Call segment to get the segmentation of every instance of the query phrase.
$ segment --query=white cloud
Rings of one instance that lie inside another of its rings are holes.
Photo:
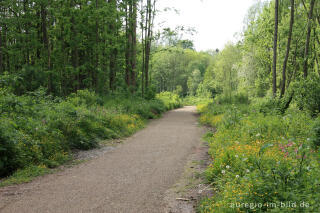
[[[243,21],[247,11],[254,2],[254,0],[157,0],[157,9],[162,10],[167,7],[172,7],[180,11],[178,16],[174,11],[168,12],[162,12],[157,14],[156,23],[165,22],[163,27],[169,27],[173,28],[178,25],[183,25],[189,27],[194,27],[198,33],[193,36],[194,43],[197,50],[203,50],[221,48],[229,41],[235,41],[234,35],[242,30],[243,26]],[[159,29],[159,24],[157,24],[156,29]]]

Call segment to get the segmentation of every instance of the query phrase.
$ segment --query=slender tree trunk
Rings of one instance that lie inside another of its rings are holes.
[[[30,43],[29,38],[29,30],[30,24],[28,21],[25,25],[25,52],[26,50],[25,57],[25,63],[28,64],[30,63],[29,58],[30,60],[29,44]],[[27,16],[28,15],[28,11],[27,7],[28,3],[28,0],[24,0],[23,3],[24,16]]]
[[[314,51],[315,57],[315,61],[317,66],[317,70],[320,76],[319,64],[317,51]],[[314,36],[316,41],[317,41],[318,45],[320,45],[320,42],[318,37],[316,33],[316,28],[312,29],[314,30]],[[316,43],[315,41],[314,44],[314,49],[316,49]]]
[[[299,40],[296,41],[294,56],[293,55],[292,65],[294,68],[294,69],[290,76],[289,77],[287,85],[287,88],[289,88],[290,84],[293,78],[294,80],[295,76],[295,75],[298,68],[296,66],[296,61],[298,49],[298,42]]]
[[[280,97],[282,98],[285,93],[286,85],[286,73],[287,63],[289,56],[291,41],[292,37],[292,33],[294,21],[294,13],[295,7],[294,0],[291,0],[291,13],[290,20],[289,33],[288,37],[286,53],[283,65],[282,75],[282,79],[281,92]]]
[[[3,54],[4,49],[4,45],[3,43],[5,42],[3,38],[4,24],[3,25],[2,20],[0,20],[1,21],[0,24],[1,28],[0,26],[0,73],[1,73],[5,71],[4,62],[4,52]],[[0,7],[0,13],[1,19],[5,19],[6,15],[5,17],[5,12],[3,8],[4,7]]]
[[[141,21],[140,25],[141,29],[141,33],[142,51],[142,59],[141,82],[141,89],[142,97],[144,97],[144,93],[145,79],[144,75],[145,73],[145,39],[146,31],[147,21],[148,7],[147,10],[145,17],[144,16],[143,13],[143,0],[141,0]],[[143,19],[145,18],[145,20]],[[145,25],[144,24],[145,21]]]
[[[43,43],[46,51],[47,51],[47,68],[49,72],[48,77],[48,92],[51,93],[52,93],[53,89],[52,81],[51,64],[51,51],[49,43],[48,33],[47,28],[47,12],[46,5],[42,4],[41,7],[42,28]]]
[[[133,87],[134,90],[136,86],[136,64],[137,46],[137,37],[136,33],[137,27],[137,0],[132,0],[132,38],[132,49],[131,66],[131,84]]]
[[[4,29],[0,28],[0,72],[1,74],[4,70],[3,61],[3,46],[2,42],[3,44],[2,37],[2,30]]]
[[[313,10],[315,2],[315,0],[311,0],[310,6],[310,10],[308,16],[308,26],[306,42],[305,46],[304,57],[304,61],[303,68],[304,78],[307,78],[308,74],[308,61],[309,49],[310,43],[311,27],[313,16]]]
[[[95,69],[92,70],[92,82],[93,88],[95,88],[97,92],[98,88],[97,75],[97,71],[99,67],[99,20],[97,16],[95,26],[95,45]],[[96,12],[98,13],[99,6],[98,1],[98,0],[95,1]]]
[[[278,27],[278,10],[279,0],[275,0],[275,20],[274,37],[273,54],[273,96],[276,97],[277,87],[277,76],[276,72],[277,60],[277,45]]]
[[[5,68],[2,70],[7,71],[10,73],[11,69],[10,68],[10,60],[9,55],[6,51],[5,53],[4,62],[3,61],[4,67]],[[7,27],[5,24],[3,28],[4,29],[3,34],[3,49],[6,50],[7,48]]]
[[[126,14],[126,28],[125,26],[126,32],[126,36],[127,40],[126,43],[125,58],[126,63],[125,72],[125,80],[128,87],[130,87],[131,84],[130,79],[131,60],[131,44],[132,42],[130,29],[131,17],[131,4],[129,1],[131,0],[128,0],[129,4],[128,2],[126,6],[125,4],[126,10],[125,8]],[[129,6],[129,10],[128,8]]]
[[[146,51],[145,58],[145,88],[147,89],[149,86],[149,72],[150,54],[151,48],[152,32],[153,16],[154,12],[152,8],[153,7],[155,7],[155,0],[152,7],[151,0],[148,0],[147,3],[148,12],[147,14],[148,18],[147,27],[146,41],[145,46],[145,53]]]
[[[115,89],[116,68],[117,63],[116,63],[118,51],[115,45],[114,41],[116,37],[116,32],[115,34],[116,29],[115,25],[116,21],[116,17],[112,17],[112,22],[111,20],[109,26],[110,32],[109,30],[110,35],[112,35],[110,39],[110,43],[111,53],[109,61],[109,71],[110,69],[109,78],[109,87],[111,91],[114,91]],[[116,0],[108,0],[108,2],[112,8],[112,10],[115,10],[116,12]],[[115,15],[113,14],[112,14],[113,16]]]
[[[78,70],[79,66],[79,53],[77,44],[75,44],[75,45],[71,47],[71,57],[72,65],[74,70],[77,70],[75,78],[75,80],[77,83],[75,87],[74,88],[74,92],[80,89],[81,83],[80,75],[80,71]],[[77,32],[75,26],[75,21],[73,15],[71,18],[71,29],[72,37],[75,38],[77,37]]]
[[[37,23],[37,38],[39,43],[41,44],[43,43],[43,39],[41,33],[42,29],[41,31],[42,26],[41,28],[42,19],[40,18],[38,22]],[[36,50],[36,57],[38,61],[40,60],[41,56],[41,50],[40,45],[39,45]],[[37,17],[41,17],[41,9],[40,12],[38,9],[37,13]]]

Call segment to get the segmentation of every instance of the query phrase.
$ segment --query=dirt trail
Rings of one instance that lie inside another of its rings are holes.
[[[184,107],[184,108],[168,112],[160,119],[151,122],[146,128],[129,138],[115,149],[87,162],[54,174],[39,178],[31,183],[0,189],[0,213],[6,213],[103,213],[158,213],[165,212],[166,206],[164,199],[166,191],[177,181],[183,172],[187,158],[199,145],[204,130],[198,127],[194,107]]]

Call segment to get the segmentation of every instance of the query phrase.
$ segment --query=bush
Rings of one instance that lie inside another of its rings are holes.
[[[318,75],[314,74],[310,74],[307,79],[302,80],[298,83],[297,83],[292,87],[296,88],[295,100],[299,108],[307,110],[312,116],[316,116],[320,111],[320,86],[319,81],[320,83],[320,78]]]
[[[232,96],[222,95],[222,94],[215,97],[215,102],[221,104],[248,104],[250,103],[248,95],[244,93],[238,93],[234,94],[230,95]]]
[[[9,173],[13,171],[17,168],[19,167],[18,156],[19,158],[19,153],[16,147],[15,134],[14,124],[12,123],[8,120],[4,119],[0,119],[0,177]]]
[[[156,95],[157,100],[158,99],[161,100],[164,104],[167,110],[169,110],[181,107],[181,101],[180,97],[176,94],[169,92],[162,92]]]
[[[40,89],[23,96],[17,96],[1,88],[0,93],[0,178],[11,174],[16,170],[26,168],[33,165],[42,165],[49,168],[55,167],[70,159],[70,154],[72,150],[77,149],[85,150],[98,147],[100,140],[129,136],[144,126],[146,120],[158,117],[165,111],[179,106],[180,102],[179,98],[171,93],[166,93],[159,95],[159,99],[148,100],[135,96],[126,96],[118,94],[101,97],[94,93],[87,90],[81,90],[64,99],[47,96],[45,89]]]
[[[192,96],[188,96],[183,99],[183,105],[186,106],[195,106],[201,104],[203,104],[204,105],[209,103],[213,101],[211,98],[202,97]]]
[[[275,212],[303,212],[307,210],[299,205],[302,201],[309,205],[308,212],[317,212],[320,208],[319,203],[320,199],[319,194],[320,187],[318,180],[320,169],[317,150],[312,149],[312,142],[309,137],[314,132],[313,144],[317,140],[319,120],[313,122],[311,117],[307,114],[299,111],[289,111],[285,114],[263,114],[251,106],[245,106],[250,110],[245,110],[240,106],[229,106],[224,105],[225,111],[218,114],[211,110],[215,110],[214,104],[210,104],[213,106],[203,107],[200,119],[204,119],[210,125],[217,127],[216,133],[206,137],[210,146],[209,151],[212,161],[205,173],[209,182],[213,184],[217,191],[214,197],[202,200],[198,209],[199,212],[233,212],[237,211],[252,212],[270,211]],[[291,207],[282,208],[280,204],[289,202],[297,204]],[[240,204],[257,204],[250,207]],[[267,204],[276,203],[276,206],[267,206]]]
[[[313,136],[312,140],[313,144],[315,147],[315,148],[319,148],[320,146],[320,117],[318,117],[315,121],[313,125]]]

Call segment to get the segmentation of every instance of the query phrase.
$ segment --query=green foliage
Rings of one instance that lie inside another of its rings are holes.
[[[296,91],[295,100],[296,101],[299,108],[307,110],[310,114],[314,116],[318,114],[320,111],[320,77],[317,75],[311,75],[306,79],[301,81],[295,85],[297,87]]]
[[[148,100],[150,100],[155,99],[156,95],[156,89],[154,85],[150,85],[152,86],[149,86],[145,92],[145,94],[144,98]]]
[[[252,212],[261,212],[265,211],[278,212],[285,212],[289,209],[293,212],[315,212],[320,210],[318,193],[319,187],[318,177],[320,173],[320,165],[318,161],[318,150],[312,148],[316,140],[310,139],[310,135],[318,135],[318,120],[314,122],[308,114],[294,110],[289,110],[284,114],[262,114],[253,106],[223,105],[211,104],[207,106],[200,106],[201,114],[200,121],[205,124],[214,125],[217,129],[216,133],[206,137],[210,145],[209,153],[213,159],[206,172],[207,179],[216,189],[216,193],[212,198],[204,199],[198,207],[198,212],[233,212],[237,211]],[[281,207],[281,203],[288,203],[289,202],[297,204],[286,208]],[[306,208],[299,205],[304,202],[310,206]],[[217,108],[225,108],[223,110],[217,113]],[[264,205],[273,203],[277,206]],[[250,208],[249,204],[256,204]]]
[[[32,165],[43,165],[48,168],[53,168],[69,160],[71,151],[75,149],[79,149],[84,150],[98,147],[100,140],[129,136],[144,126],[145,120],[159,117],[164,111],[175,108],[180,106],[180,100],[177,95],[168,92],[157,95],[159,98],[148,101],[140,97],[116,94],[103,97],[87,90],[80,90],[64,99],[47,96],[45,90],[41,89],[27,95],[17,96],[4,90],[0,90],[0,107],[1,111],[0,118],[0,176],[2,177],[10,174],[18,169],[26,168]]]
[[[219,95],[215,97],[215,101],[220,104],[248,104],[250,103],[248,95],[243,93],[237,93],[235,94],[231,94],[231,96]]]
[[[318,149],[320,146],[320,117],[318,117],[315,121],[313,125],[313,136],[312,141],[314,146]]]
[[[0,119],[0,171],[0,176],[2,176],[15,169],[18,166],[17,157],[19,155],[18,151],[15,145],[15,127],[14,129],[15,124],[12,122],[4,119]]]
[[[231,43],[228,43],[223,50],[216,55],[211,63],[206,70],[206,72],[204,75],[203,87],[202,90],[211,91],[215,93],[221,94],[225,99],[229,98],[229,102],[231,102],[232,96],[238,89],[239,81],[238,73],[239,67],[239,63],[241,59],[241,54],[239,46],[235,45]]]
[[[191,96],[185,96],[187,97],[183,98],[183,105],[186,106],[195,106],[201,104],[207,104],[213,101],[212,99],[207,97]]]
[[[164,104],[167,110],[173,109],[177,108],[181,106],[181,101],[180,97],[176,94],[169,92],[162,92],[158,94],[157,94],[156,98],[162,101]]]
[[[151,70],[155,86],[158,92],[167,91],[175,92],[173,91],[176,90],[177,86],[181,86],[182,90],[179,95],[184,96],[188,94],[196,95],[197,90],[198,86],[201,82],[203,78],[205,71],[211,62],[213,58],[211,55],[205,52],[197,52],[194,50],[188,49],[184,49],[178,46],[172,47],[165,47],[161,46],[157,48],[157,49],[152,60],[152,68]]]

